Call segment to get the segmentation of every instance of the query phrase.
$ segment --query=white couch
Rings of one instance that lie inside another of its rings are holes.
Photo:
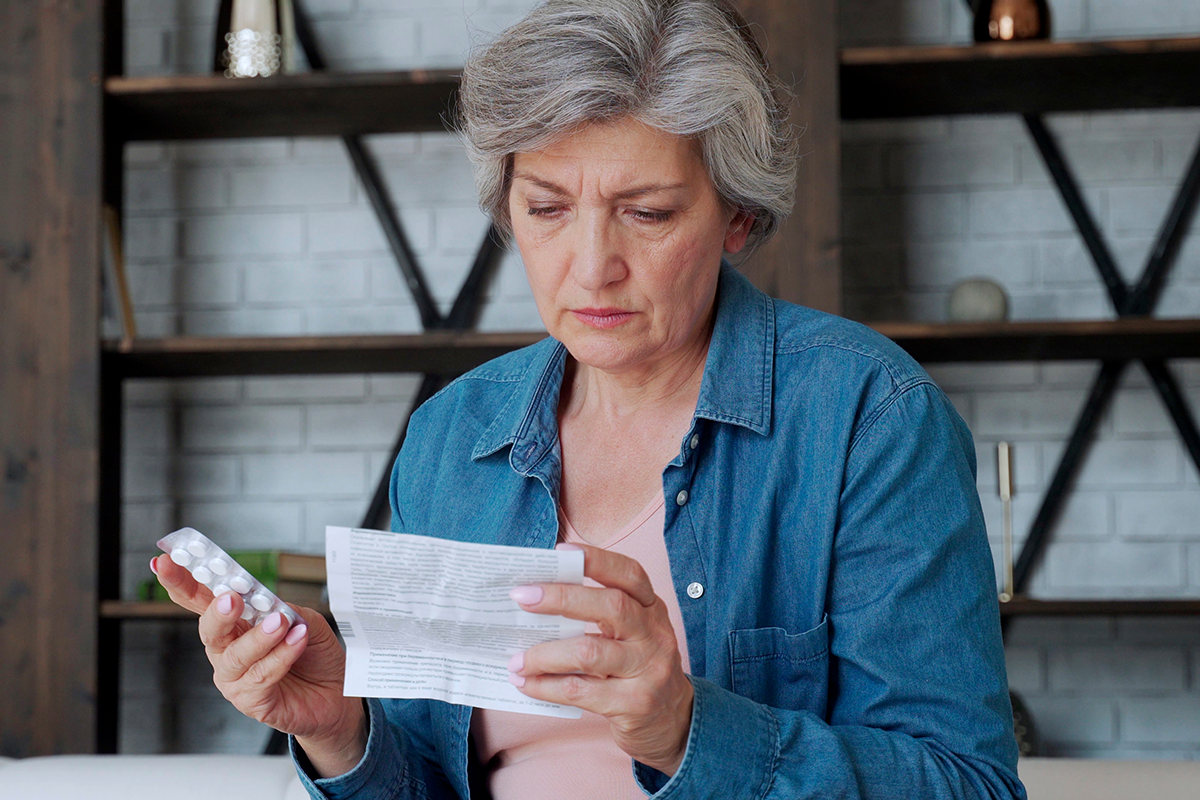
[[[307,800],[308,795],[302,787],[288,756],[185,755],[145,756],[107,756],[67,755],[13,760],[0,758],[0,800],[221,800]]]
[[[223,797],[237,800],[303,800],[307,797],[287,757],[211,755],[177,755],[169,756],[54,756],[20,760],[0,759],[0,800],[212,800]],[[1200,762],[1160,761],[1116,761],[1035,758],[1022,760],[1019,771],[1028,789],[1030,800],[1197,800],[1200,796]]]

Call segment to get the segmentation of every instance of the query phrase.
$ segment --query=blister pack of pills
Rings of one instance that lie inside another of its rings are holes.
[[[189,570],[196,580],[210,589],[215,597],[228,592],[238,593],[246,604],[241,618],[256,626],[272,612],[279,611],[291,626],[300,620],[294,609],[282,601],[217,545],[197,530],[188,527],[172,532],[158,541],[156,545],[168,555],[173,562]]]

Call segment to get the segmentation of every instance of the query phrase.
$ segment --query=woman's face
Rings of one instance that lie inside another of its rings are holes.
[[[613,373],[647,370],[685,354],[704,352],[723,250],[734,254],[744,246],[750,225],[748,216],[725,207],[711,183],[695,143],[627,119],[616,123],[588,126],[543,151],[515,154],[509,202],[513,230],[542,320],[552,336],[561,341],[579,362]]]

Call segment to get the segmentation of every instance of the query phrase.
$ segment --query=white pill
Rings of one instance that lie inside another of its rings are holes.
[[[240,594],[243,594],[250,591],[253,585],[251,581],[244,575],[236,575],[229,580],[229,584],[232,589]]]
[[[185,549],[177,548],[170,553],[171,560],[183,567],[187,567],[192,559],[191,555]]]
[[[255,609],[248,605],[246,605],[241,615],[241,619],[249,621],[252,620],[256,614]]]
[[[226,575],[229,569],[229,563],[221,559],[218,558],[211,561],[208,566],[213,573],[217,575]]]
[[[250,604],[254,608],[260,611],[268,611],[272,606],[272,600],[264,594],[256,594],[251,597]]]
[[[202,557],[207,553],[207,547],[204,542],[198,540],[194,540],[187,545],[187,549],[193,556]]]
[[[221,584],[213,587],[212,591],[215,597],[223,594],[232,592],[232,590],[229,586],[224,584]]]
[[[195,569],[192,574],[197,581],[206,585],[212,581],[214,576],[210,570],[204,566],[200,566]]]

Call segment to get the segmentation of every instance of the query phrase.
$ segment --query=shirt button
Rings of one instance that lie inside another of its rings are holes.
[[[682,490],[677,494],[676,499],[677,505],[683,506],[687,503],[689,496],[687,490]]]
[[[695,450],[699,446],[700,438],[698,434],[694,434],[691,438],[689,443],[691,449]]]
[[[693,599],[699,599],[704,593],[704,586],[698,582],[693,582],[688,585],[686,590],[689,597]]]

